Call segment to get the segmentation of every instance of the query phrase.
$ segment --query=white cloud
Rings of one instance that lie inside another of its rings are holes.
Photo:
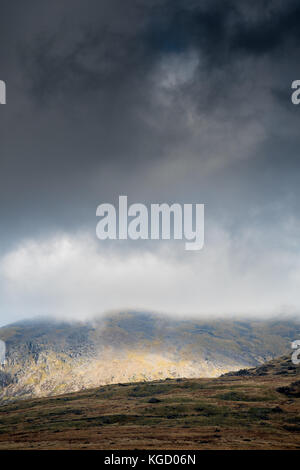
[[[286,249],[260,247],[260,236],[254,231],[245,233],[235,240],[222,230],[213,229],[208,235],[208,242],[201,252],[190,254],[176,244],[166,244],[151,252],[144,248],[136,251],[110,251],[105,243],[97,241],[85,235],[72,236],[62,235],[42,241],[25,241],[1,259],[1,324],[13,319],[38,315],[51,315],[55,317],[84,320],[111,310],[135,309],[156,311],[180,315],[228,314],[247,315],[279,312],[281,308],[295,309],[299,307],[298,289],[300,274],[300,255]]]

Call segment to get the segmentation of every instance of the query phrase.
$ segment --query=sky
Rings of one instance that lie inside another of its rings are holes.
[[[291,103],[291,83],[300,78],[300,4],[293,0],[251,1],[180,0],[42,0],[13,1],[3,0],[0,6],[0,77],[7,85],[7,105],[0,105],[0,325],[28,317],[44,315],[60,318],[85,319],[114,310],[152,310],[176,316],[231,315],[265,315],[299,313],[300,252],[299,248],[300,222],[299,216],[300,176],[299,143],[300,108]],[[101,241],[96,238],[96,207],[102,203],[117,204],[119,195],[127,195],[130,203],[205,203],[205,247],[199,252],[186,252],[180,241]]]

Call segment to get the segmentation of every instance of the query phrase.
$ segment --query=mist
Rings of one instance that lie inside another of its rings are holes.
[[[267,249],[258,228],[249,229],[234,238],[221,227],[209,225],[204,248],[198,253],[182,251],[181,242],[173,241],[145,243],[133,248],[118,246],[97,240],[86,233],[74,235],[60,233],[47,239],[24,241],[2,257],[1,262],[1,319],[2,324],[20,319],[45,316],[57,319],[84,321],[115,311],[133,310],[142,311],[152,311],[176,317],[244,317],[255,316],[261,318],[300,311],[298,289],[300,278],[300,258],[290,246],[280,247],[271,244]]]

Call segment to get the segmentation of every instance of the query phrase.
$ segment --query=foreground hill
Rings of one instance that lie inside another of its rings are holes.
[[[174,320],[158,315],[142,313],[122,313],[95,320],[89,323],[61,323],[46,321],[23,322],[0,328],[0,340],[5,341],[7,350],[5,366],[0,368],[0,403],[19,398],[50,396],[73,392],[103,385],[116,383],[146,381],[168,378],[178,378],[215,377],[232,370],[253,367],[290,351],[291,342],[300,337],[300,323],[296,321],[277,321],[191,320]]]
[[[26,400],[0,407],[0,449],[208,449],[300,449],[300,366],[295,367],[287,356],[264,366],[264,373],[259,366],[246,375],[240,372],[213,379],[171,379],[146,383],[117,384],[100,387],[90,390],[58,397]]]

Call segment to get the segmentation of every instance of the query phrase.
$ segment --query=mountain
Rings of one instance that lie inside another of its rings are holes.
[[[300,449],[300,366],[293,365],[289,356],[281,358],[251,369],[249,375],[242,370],[217,378],[179,379],[170,379],[141,383],[114,384],[56,397],[49,397],[21,400],[0,407],[0,449],[102,449],[106,450],[139,449],[194,449]]]
[[[0,367],[0,402],[4,403],[19,398],[50,396],[78,391],[107,384],[146,381],[170,378],[216,377],[227,372],[256,366],[290,351],[291,342],[300,337],[300,323],[295,320],[281,320],[255,321],[174,319],[149,313],[125,312],[104,317],[85,323],[63,323],[47,320],[26,321],[0,328],[0,339],[6,343],[6,358],[4,366]]]

